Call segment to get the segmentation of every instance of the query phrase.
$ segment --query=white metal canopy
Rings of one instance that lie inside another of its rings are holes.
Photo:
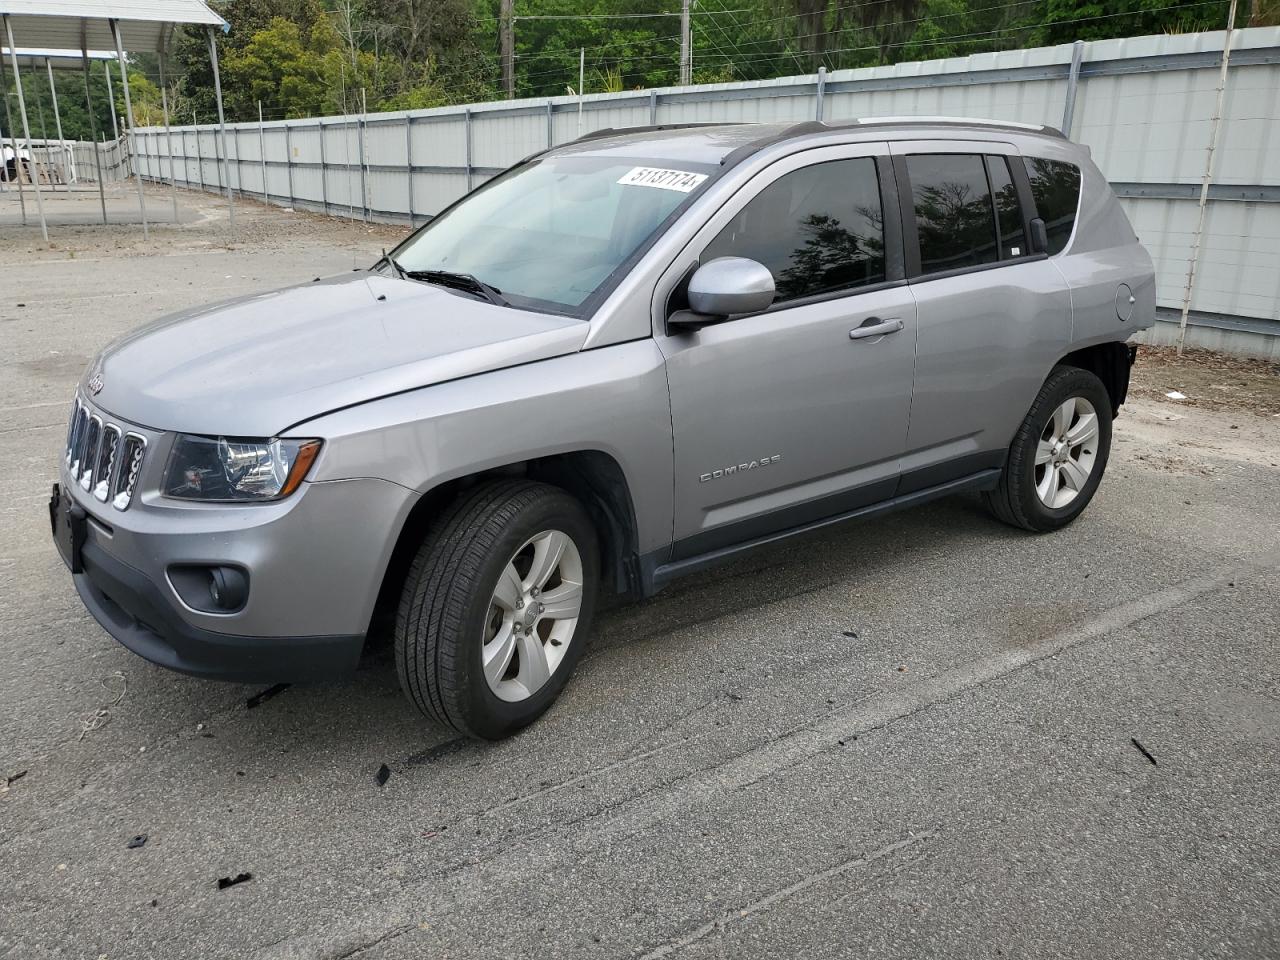
[[[201,0],[0,0],[0,14],[8,16],[17,42],[21,45],[68,51],[78,51],[84,47],[112,49],[117,44],[108,21],[117,19],[123,45],[127,50],[160,51],[171,34],[174,25],[189,24],[212,26],[227,31],[229,25]]]
[[[45,68],[46,63],[55,70],[73,70],[78,71],[82,69],[83,58],[79,51],[74,52],[59,49],[25,48],[19,47],[16,51],[19,68],[24,70]],[[114,61],[117,55],[112,51],[98,50],[88,50],[87,54],[89,61]],[[5,46],[0,48],[0,55],[7,66],[11,59],[10,50]]]
[[[168,124],[168,108],[164,85],[164,53],[176,25],[203,26],[207,32],[222,145],[222,166],[226,172],[226,135],[215,36],[215,30],[229,31],[229,24],[200,0],[0,0],[0,18],[8,51],[8,69],[12,71],[24,138],[30,153],[32,141],[21,78],[23,63],[20,46],[62,52],[66,57],[78,52],[86,78],[86,97],[88,93],[89,48],[113,47],[120,74],[127,130],[133,133],[133,119],[125,50],[159,52],[162,100],[166,128]],[[43,238],[49,239],[38,173],[32,182]],[[135,173],[144,237],[149,232],[141,174]],[[24,224],[26,215],[21,172],[17,175],[18,196]],[[5,95],[5,120],[16,155],[17,145]],[[41,58],[53,89],[51,57]],[[233,217],[230,180],[227,176],[228,216]],[[98,180],[104,223],[106,211],[100,174]],[[176,185],[171,170],[175,219],[177,215]],[[58,110],[54,91],[55,120]],[[88,102],[92,122],[92,106]]]

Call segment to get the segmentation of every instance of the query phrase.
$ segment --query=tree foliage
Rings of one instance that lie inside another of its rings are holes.
[[[233,29],[216,35],[227,120],[257,120],[259,103],[266,119],[427,107],[499,99],[499,0],[213,0]],[[694,0],[692,22],[693,79],[699,83],[760,79],[812,72],[822,65],[833,70],[1113,37],[1221,28],[1227,16],[1227,0],[966,0]],[[515,0],[516,96],[560,96],[579,86],[579,50],[585,51],[586,93],[676,85],[679,60],[679,0]],[[207,34],[203,29],[179,30],[169,55],[168,98],[173,122],[211,122],[217,117]],[[154,53],[130,55],[130,93],[138,123],[160,123],[159,59]],[[89,138],[82,76],[68,71],[56,79],[65,135],[79,139]],[[42,109],[50,137],[54,135],[48,84],[42,72],[30,71],[23,76],[35,136]],[[1240,7],[1238,26],[1280,24],[1280,0],[1255,0]],[[90,83],[99,130],[111,131],[101,63]],[[118,112],[123,118],[123,100],[117,73],[114,91]]]

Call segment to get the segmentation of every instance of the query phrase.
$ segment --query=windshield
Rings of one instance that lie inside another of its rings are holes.
[[[674,169],[670,163],[643,165],[634,160],[605,157],[554,156],[541,158],[496,178],[420,230],[391,254],[399,267],[411,275],[431,270],[469,275],[500,292],[506,303],[578,316],[585,313],[584,305],[596,292],[607,293],[612,276],[646,246],[665,221],[704,186],[715,166],[685,163]]]

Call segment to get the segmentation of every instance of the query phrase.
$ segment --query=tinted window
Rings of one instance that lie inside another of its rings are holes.
[[[1024,158],[1025,165],[1038,215],[1045,223],[1048,236],[1048,254],[1053,255],[1064,249],[1074,228],[1079,198],[1081,177],[1079,169],[1070,163],[1037,158]]]
[[[1000,259],[1010,259],[1029,254],[1025,240],[1023,214],[1015,186],[1012,180],[1007,160],[1002,156],[987,156],[987,162],[990,181],[995,201],[1000,244]]]
[[[982,157],[975,155],[910,155],[906,161],[912,189],[920,251],[922,272],[931,273],[984,264],[999,260],[992,201]]]
[[[724,256],[746,257],[764,264],[773,274],[777,288],[775,303],[885,281],[885,265],[882,210],[874,159],[860,158],[818,164],[782,176],[749,202],[704,251],[701,262]]]

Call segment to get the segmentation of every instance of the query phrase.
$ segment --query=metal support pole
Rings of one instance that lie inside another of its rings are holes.
[[[58,140],[59,159],[58,166],[66,191],[70,192],[70,179],[65,168],[65,150],[56,90],[51,63],[46,57],[46,64],[52,101],[52,105],[55,118],[55,124]]]
[[[357,125],[360,168],[360,174],[362,205],[362,219],[366,221],[370,220],[370,207],[368,189],[365,128],[367,109],[366,90],[361,88],[361,103],[362,111]]]
[[[651,126],[657,126],[657,91],[651,89],[648,96],[649,104],[649,122]]]
[[[815,119],[821,122],[824,118],[824,105],[825,89],[827,77],[827,71],[825,66],[820,66],[818,70],[816,88]]]
[[[291,127],[286,120],[284,130],[286,153],[286,166],[289,196],[289,206],[293,207],[295,204],[293,180],[293,154],[291,140]]]
[[[14,170],[19,198],[22,224],[27,226],[27,215],[26,211],[19,149],[8,100],[7,81],[2,57],[0,57],[0,87],[0,97],[4,99],[5,123],[9,136],[14,159]],[[5,176],[7,177],[7,164]]]
[[[578,113],[577,134],[578,138],[582,136],[583,112],[583,101],[585,77],[585,48],[580,48],[580,64],[578,92]]]
[[[682,5],[680,17],[680,58],[679,63],[680,83],[683,87],[692,84],[692,61],[691,38],[690,9],[690,0],[682,0]]]
[[[1073,44],[1071,64],[1069,70],[1065,98],[1063,122],[1061,132],[1069,138],[1071,133],[1079,77],[1084,51],[1085,42],[1077,39]]]
[[[546,115],[546,131],[547,149],[554,147],[554,128],[553,105],[552,101],[549,97],[545,105]]]
[[[19,70],[15,44],[10,21],[8,14],[3,14],[3,19],[18,98],[20,116],[27,145],[28,155],[33,152],[28,119]],[[48,236],[38,175],[33,178],[33,184],[43,239],[47,242]],[[19,184],[21,182],[21,159],[15,148],[15,169],[18,173]]]
[[[466,188],[469,193],[472,189],[473,176],[472,163],[472,131],[471,110],[468,106],[464,111]]]
[[[322,207],[324,214],[329,215],[329,205],[327,195],[327,170],[324,131],[323,121],[317,120],[317,126],[319,141],[321,190],[322,194]]]
[[[220,136],[222,144],[222,167],[228,205],[228,225],[234,227],[234,205],[230,181],[229,162],[219,65],[216,44],[216,35],[213,26],[208,26],[207,32],[210,56],[214,77],[216,103]]]
[[[194,108],[192,114],[192,126],[195,136],[195,151],[197,163],[198,184],[198,188],[203,190],[205,186],[203,171],[203,159],[201,151],[200,133]],[[186,180],[190,185],[190,179]]]
[[[124,87],[124,95],[126,118],[126,127],[129,143],[129,156],[135,158],[133,173],[136,184],[145,239],[149,236],[141,171],[136,161],[134,125],[127,73],[127,66],[118,21],[114,18],[109,21],[116,47],[122,83]]]
[[[41,137],[45,151],[46,161],[49,159],[47,128],[43,107],[42,99],[37,96],[36,103],[38,120],[40,129]],[[36,175],[38,179],[39,173],[40,165],[35,163],[35,159],[33,156],[32,161],[35,166],[37,171]],[[46,162],[46,176],[49,176]],[[50,177],[50,185],[53,186]]]
[[[166,146],[169,157],[170,178],[173,213],[173,219],[176,224],[179,220],[178,205],[178,197],[176,188],[175,157],[168,108],[165,70],[166,58],[162,51],[159,55],[159,75],[162,97],[162,113],[166,137]],[[185,156],[184,158],[184,174],[185,172]],[[184,155],[185,153],[185,139],[184,141]]]
[[[110,64],[104,61],[104,73],[106,77],[107,89],[113,133],[113,140],[118,142],[119,138],[119,131],[112,87]]]
[[[82,64],[86,98],[86,106],[90,129],[90,145],[94,155],[95,167],[103,221],[104,225],[108,222],[106,209],[101,156],[96,127],[96,122],[92,104],[90,80],[91,79],[89,59],[87,53],[87,47],[82,39]]]
[[[414,225],[414,186],[413,163],[412,134],[412,118],[406,114],[405,122],[406,168],[407,190],[407,207],[411,229]]]
[[[500,53],[502,86],[506,100],[515,98],[514,53],[514,0],[500,0],[499,13]]]
[[[1195,276],[1202,242],[1209,188],[1211,183],[1221,117],[1223,112],[1235,18],[1238,0],[1231,0],[1225,37],[1214,114],[1212,118],[1199,199],[1198,217],[1184,289],[1179,333],[1177,343],[1177,356],[1182,357]]]
[[[263,198],[265,203],[269,198],[269,194],[267,182],[267,163],[265,153],[265,138],[263,124],[263,116],[261,100],[258,101],[259,124],[260,158],[263,189]]]

